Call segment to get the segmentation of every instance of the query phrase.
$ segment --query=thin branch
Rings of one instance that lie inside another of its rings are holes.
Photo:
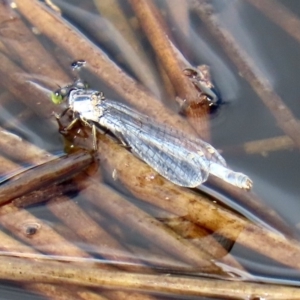
[[[193,266],[191,266],[172,257],[167,253],[163,250],[159,248],[153,243],[148,243],[144,249],[143,244],[143,240],[138,239],[138,241],[132,241],[132,231],[135,231],[134,227],[129,231],[127,227],[124,227],[124,224],[117,221],[112,223],[110,218],[104,217],[104,214],[100,214],[100,212],[97,208],[97,210],[90,210],[89,215],[99,223],[101,227],[105,228],[120,242],[124,243],[128,249],[130,249],[132,256],[138,259],[145,264],[151,266],[156,270],[167,270],[170,272],[182,272],[187,273],[191,272],[193,273],[197,272]],[[141,241],[142,245],[139,245]]]

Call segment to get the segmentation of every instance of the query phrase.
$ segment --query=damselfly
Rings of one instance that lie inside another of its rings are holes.
[[[226,167],[226,163],[224,159],[215,148],[200,139],[188,137],[181,131],[162,125],[157,124],[157,122],[150,118],[121,103],[104,98],[103,94],[95,90],[89,89],[79,80],[72,85],[59,90],[54,93],[52,99],[54,103],[60,103],[63,99],[67,98],[69,107],[75,114],[75,118],[69,127],[79,119],[89,124],[95,129],[95,124],[98,124],[113,133],[122,143],[130,148],[131,152],[144,161],[164,177],[178,185],[188,187],[195,187],[207,180],[210,173],[237,187],[249,190],[252,186],[252,182],[249,177],[241,173],[235,172]]]

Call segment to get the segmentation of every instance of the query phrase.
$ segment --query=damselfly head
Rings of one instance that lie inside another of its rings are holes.
[[[88,84],[85,82],[79,79],[80,80],[76,80],[73,84],[60,88],[51,94],[51,99],[54,104],[60,104],[68,97],[69,97],[71,91],[74,90],[84,90],[88,89]]]
[[[60,92],[60,90],[58,90],[52,93],[51,94],[51,101],[55,104],[57,105],[62,103],[63,99],[63,95]]]

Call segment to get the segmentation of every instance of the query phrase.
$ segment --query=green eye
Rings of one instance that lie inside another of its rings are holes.
[[[55,92],[51,94],[51,100],[54,104],[58,105],[59,103],[60,105],[63,100],[63,96],[59,93]]]

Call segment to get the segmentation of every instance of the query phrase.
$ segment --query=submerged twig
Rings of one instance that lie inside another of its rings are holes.
[[[300,125],[290,109],[285,104],[281,98],[274,91],[269,81],[261,75],[257,68],[243,49],[240,48],[230,33],[221,27],[215,15],[212,14],[211,6],[204,0],[198,0],[200,1],[193,0],[191,3],[193,8],[211,33],[219,43],[230,59],[237,67],[241,76],[243,76],[249,83],[260,98],[276,119],[281,129],[293,140],[296,145],[300,148]]]
[[[142,236],[146,237],[158,246],[181,260],[190,264],[201,271],[222,273],[220,269],[213,264],[212,258],[209,254],[197,248],[177,234],[152,217],[124,199],[110,189],[106,185],[91,184],[85,192],[89,200],[103,211],[109,214],[121,222],[139,232]],[[103,202],[99,197],[100,192],[105,199],[110,199],[109,201]]]
[[[131,253],[131,256],[140,261],[147,266],[151,266],[154,270],[152,273],[158,270],[168,270],[168,272],[197,272],[194,267],[190,266],[189,265],[174,258],[164,251],[160,249],[154,244],[147,243],[146,248],[141,249],[140,245],[136,246],[132,239],[136,236],[132,236],[132,232],[136,230],[135,229],[124,227],[124,224],[117,221],[112,223],[111,218],[109,218],[102,212],[101,214],[99,209],[95,210],[89,210],[88,214],[94,219],[96,220],[99,225],[104,228],[117,240],[125,245],[127,249],[129,249]],[[138,239],[138,244],[141,240],[143,245],[144,238],[143,240]],[[135,266],[133,270],[136,270]],[[147,269],[147,273],[149,273]]]
[[[40,220],[24,209],[19,208],[11,203],[0,207],[0,221],[1,225],[11,231],[16,236],[23,241],[32,245],[38,250],[49,254],[63,256],[70,256],[79,258],[88,257],[90,256],[82,250],[73,245],[59,235],[48,225],[44,222]]]
[[[254,154],[259,154],[263,156],[267,156],[269,152],[288,150],[292,149],[296,146],[295,145],[292,139],[288,136],[277,136],[279,137],[275,137],[259,140],[258,140],[247,142],[240,146],[235,146],[223,147],[223,152],[229,151],[234,153],[237,152],[237,153],[243,151],[247,154],[253,155]]]
[[[139,260],[132,257],[127,248],[110,235],[102,228],[88,215],[78,206],[72,201],[66,197],[62,196],[51,199],[47,202],[47,206],[51,212],[55,215],[79,236],[81,240],[85,242],[89,245],[89,249],[105,258],[109,261],[115,262],[121,268],[128,271],[133,269],[133,265],[137,266],[142,265]]]

